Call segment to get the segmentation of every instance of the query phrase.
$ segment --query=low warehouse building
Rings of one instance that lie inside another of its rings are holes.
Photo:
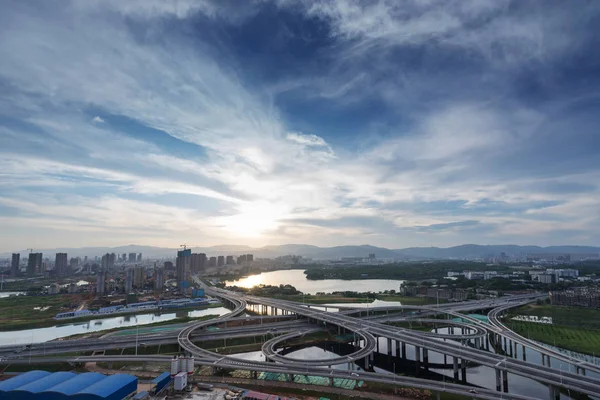
[[[6,400],[121,400],[136,392],[138,379],[132,375],[119,374],[107,376],[97,373],[89,373],[77,374],[70,372],[60,372],[52,373],[45,371],[29,371],[0,383],[0,399]]]

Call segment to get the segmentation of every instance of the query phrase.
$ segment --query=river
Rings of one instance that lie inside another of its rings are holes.
[[[377,292],[388,290],[393,290],[398,291],[400,286],[404,281],[400,280],[367,279],[361,280],[341,280],[337,279],[319,280],[308,280],[302,269],[294,269],[290,270],[282,270],[262,273],[257,275],[252,275],[241,279],[225,282],[229,286],[236,286],[248,288],[262,284],[267,285],[273,285],[290,284],[300,291],[307,294],[315,294],[321,292],[328,293],[336,291]]]
[[[0,332],[0,345],[27,344],[37,342],[43,342],[63,337],[79,334],[95,332],[117,328],[149,324],[186,317],[199,317],[207,315],[223,315],[231,311],[224,307],[216,307],[206,309],[189,311],[185,310],[175,312],[142,314],[134,315],[124,315],[95,319],[83,322],[71,323],[62,323],[51,327],[14,331],[8,331]]]

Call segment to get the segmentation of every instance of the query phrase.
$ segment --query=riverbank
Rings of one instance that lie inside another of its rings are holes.
[[[324,294],[322,295],[302,295],[272,296],[272,298],[302,303],[319,304],[358,304],[371,303],[375,300],[390,302],[398,302],[404,305],[432,305],[437,304],[437,300],[435,299],[423,297],[411,297],[380,294],[373,294],[371,298],[366,294],[362,297],[348,297],[338,294]],[[439,300],[440,304],[447,302],[444,300]]]
[[[524,337],[557,347],[590,355],[600,354],[600,311],[591,309],[534,304],[530,304],[511,311],[503,320],[510,328]],[[511,319],[518,316],[543,318],[550,323],[522,321]]]
[[[137,329],[134,329],[130,327],[126,327],[110,329],[96,332],[73,335],[61,338],[59,340],[66,340],[101,337],[106,336],[126,336],[139,334],[141,335],[153,333],[158,327],[162,331],[171,329],[175,330],[190,322],[198,322],[213,319],[221,316],[217,314],[210,314],[199,317],[184,317],[173,320],[162,321],[154,323],[147,324]]]
[[[66,324],[73,324],[95,320],[102,318],[109,318],[113,315],[108,314],[104,315],[89,315],[78,318],[71,318],[58,321],[54,318],[57,313],[64,312],[66,308],[73,309],[78,305],[82,304],[85,300],[82,295],[47,295],[45,296],[21,296],[5,298],[0,298],[0,332],[24,330],[28,329],[43,328]],[[212,305],[197,306],[182,308],[164,310],[163,313],[170,313],[184,311],[201,310],[223,306],[220,304],[210,304]],[[123,315],[133,316],[151,314],[157,314],[157,310],[139,310],[139,312],[133,312],[125,314],[114,314],[115,317]]]

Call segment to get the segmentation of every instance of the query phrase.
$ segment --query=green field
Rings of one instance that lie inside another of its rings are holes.
[[[73,308],[82,302],[82,297],[75,295],[50,295],[45,296],[19,296],[4,298],[0,299],[0,331],[16,330],[32,328],[44,326],[50,326],[57,323],[52,318],[59,312],[65,311],[65,307]]]
[[[515,321],[507,321],[507,325],[514,331],[527,338],[549,344],[566,349],[578,352],[590,354],[600,354],[600,331],[559,325],[538,323]]]
[[[600,330],[600,310],[584,308],[530,304],[511,311],[510,315],[523,315],[543,317],[551,317],[554,325],[564,326],[577,328],[594,329]]]

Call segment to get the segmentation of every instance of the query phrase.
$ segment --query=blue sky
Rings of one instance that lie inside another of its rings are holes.
[[[327,246],[365,243],[395,248],[414,246],[449,246],[463,243],[570,244],[597,245],[600,234],[600,68],[599,3],[595,2],[434,0],[430,1],[312,1],[106,0],[55,1],[5,0],[0,19],[0,250],[76,246],[139,244],[167,246],[189,245],[306,243]]]

